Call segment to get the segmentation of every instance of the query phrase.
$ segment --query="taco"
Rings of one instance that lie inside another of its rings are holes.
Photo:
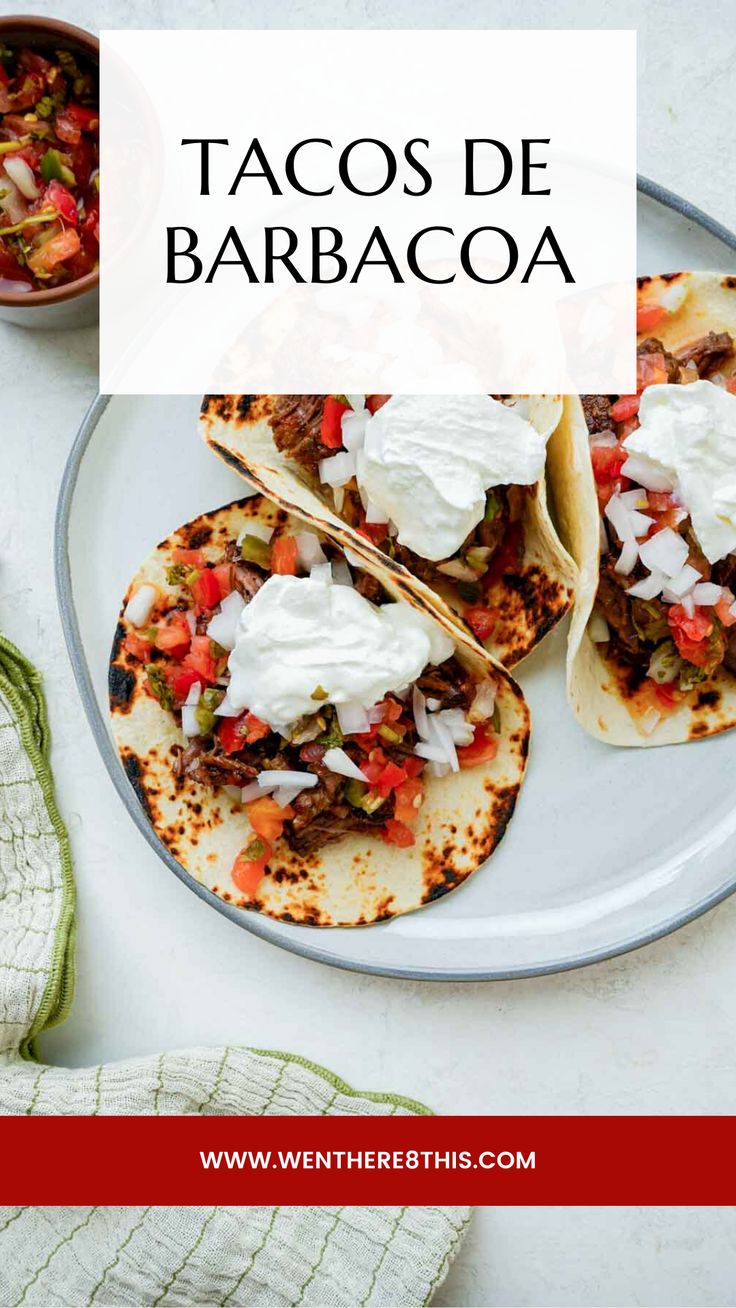
[[[203,515],[164,539],[138,571],[124,598],[109,670],[111,724],[125,771],[159,838],[188,872],[227,901],[285,921],[321,926],[369,924],[415,909],[453,890],[491,855],[512,816],[525,768],[530,718],[519,686],[473,640],[405,592],[391,571],[352,554],[350,564],[338,541],[259,495]]]
[[[580,566],[580,580],[568,651],[568,695],[577,719],[592,735],[613,745],[643,746],[678,743],[722,732],[736,725],[736,278],[713,273],[683,273],[640,279],[638,297],[637,395],[586,396],[566,400],[563,421],[550,444],[549,467],[563,536]]]
[[[507,667],[519,663],[565,614],[573,600],[575,566],[560,544],[548,512],[544,471],[546,442],[560,419],[560,397],[420,396],[374,396],[261,395],[257,396],[206,396],[202,405],[202,431],[210,447],[264,492],[288,508],[325,520],[352,548],[361,543],[412,592],[446,618],[462,620],[484,648]]]

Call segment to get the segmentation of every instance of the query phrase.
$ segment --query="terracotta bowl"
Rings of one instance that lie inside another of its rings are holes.
[[[61,327],[65,328],[89,325],[97,322],[99,307],[99,274],[97,270],[68,284],[53,288],[23,292],[0,292],[0,320],[27,327],[50,328]],[[95,36],[77,27],[58,20],[19,15],[0,18],[0,41],[8,45],[25,45],[32,49],[59,48],[82,54],[97,67],[99,60],[99,41]]]

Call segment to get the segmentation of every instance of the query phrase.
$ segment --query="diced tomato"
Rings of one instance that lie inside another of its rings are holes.
[[[366,395],[366,406],[371,414],[375,414],[391,397],[390,393],[389,395]]]
[[[68,103],[62,112],[66,122],[71,124],[78,130],[93,134],[99,130],[99,110],[72,103]],[[58,125],[60,115],[57,115],[56,121]]]
[[[349,405],[340,401],[335,396],[329,395],[325,397],[322,419],[320,436],[323,445],[329,448],[338,449],[342,446],[342,435],[341,422],[343,414],[349,410]]]
[[[375,785],[382,773],[388,761],[382,749],[380,747],[371,750],[366,761],[360,764],[361,770],[364,774],[371,785]]]
[[[387,798],[392,791],[407,781],[408,775],[403,767],[399,766],[390,760],[379,776],[376,783],[376,787],[380,795]]]
[[[416,778],[408,778],[395,789],[395,796],[394,817],[402,823],[409,824],[417,818],[424,792],[423,782]]]
[[[9,75],[5,69],[4,65],[0,62],[0,86],[7,86],[10,80]]]
[[[681,521],[681,511],[675,504],[671,504],[664,512],[659,513],[655,522],[649,529],[647,535],[650,537],[667,528],[677,531]],[[694,562],[692,566],[697,566]]]
[[[221,597],[220,589],[214,569],[204,568],[190,585],[191,592],[196,604],[202,609],[207,610],[213,609],[219,605]]]
[[[153,648],[151,642],[134,632],[129,632],[123,642],[123,648],[135,658],[144,663],[148,663],[150,661]]]
[[[680,696],[673,683],[661,684],[651,682],[654,696],[660,705],[669,710],[675,708],[680,699]]]
[[[385,843],[394,845],[404,848],[415,845],[415,836],[412,830],[403,822],[394,818],[389,818],[382,830],[381,835]]]
[[[637,335],[641,335],[650,331],[660,323],[667,315],[667,311],[663,306],[651,303],[639,303],[637,307],[637,323],[636,325]]]
[[[637,359],[637,388],[640,393],[649,386],[655,384],[667,384],[668,374],[664,353],[660,352],[638,354]]]
[[[252,744],[268,735],[271,728],[248,710],[235,718],[229,717],[222,718],[219,730],[219,736],[224,750],[228,755],[241,750],[245,744]]]
[[[297,575],[298,549],[295,537],[287,536],[281,536],[272,541],[271,554],[271,572],[279,575]]]
[[[736,373],[728,379],[726,387],[727,391],[732,394],[736,394]]]
[[[674,505],[670,492],[657,492],[649,490],[646,494],[649,509],[656,513],[663,513],[668,511]]]
[[[232,564],[227,563],[216,566],[212,570],[218,585],[221,599],[223,599],[232,592],[234,585],[234,570]]]
[[[218,674],[217,665],[212,649],[212,643],[206,635],[195,635],[191,640],[191,648],[184,661],[184,665],[196,671],[206,683],[212,684],[216,682]]]
[[[60,140],[70,145],[74,145],[78,144],[81,138],[81,129],[77,123],[63,110],[55,114],[54,123],[54,129],[57,136]]]
[[[67,228],[38,247],[28,259],[28,267],[36,275],[53,271],[57,266],[65,261],[74,257],[80,251],[80,240],[76,231],[72,228]]]
[[[253,830],[267,842],[274,842],[280,838],[283,832],[284,822],[294,816],[294,810],[289,805],[282,807],[270,796],[264,796],[246,805],[246,813]]]
[[[201,676],[195,669],[182,667],[173,669],[167,678],[175,699],[182,704],[186,699],[193,685],[201,681]]]
[[[499,580],[508,572],[518,571],[523,543],[523,527],[521,521],[511,523],[507,529],[501,546],[492,557],[487,571],[482,580],[483,587],[487,589],[495,582]]]
[[[231,877],[236,887],[250,899],[254,897],[273,852],[271,846],[263,839],[256,837],[240,852],[236,858],[231,871]]]
[[[75,199],[70,190],[55,178],[49,183],[44,196],[44,207],[50,207],[56,210],[64,221],[76,227],[79,220],[79,216]]]
[[[361,510],[356,528],[359,534],[363,536],[374,544],[379,545],[387,537],[388,531],[388,523],[369,523],[366,521],[365,512]]]
[[[177,660],[182,659],[188,653],[192,640],[191,629],[183,612],[175,610],[158,626],[155,639],[156,648]]]
[[[484,723],[475,725],[473,742],[466,746],[457,747],[457,756],[461,769],[468,768],[495,758],[498,750],[498,737],[488,730]]]
[[[699,667],[706,667],[713,660],[708,640],[713,630],[713,621],[700,609],[696,609],[694,615],[690,616],[681,604],[669,606],[668,620],[675,643],[681,656],[689,662]]]
[[[198,570],[204,569],[206,561],[203,553],[201,549],[186,549],[177,547],[173,551],[172,557],[175,563],[179,563]]]
[[[715,606],[715,611],[718,618],[722,625],[727,628],[736,624],[736,615],[730,611],[735,602],[735,598],[730,588],[724,587],[721,598]]]
[[[412,779],[418,776],[423,770],[425,766],[425,760],[415,755],[407,755],[404,759],[403,766],[407,774],[408,778]]]
[[[46,79],[54,66],[52,62],[27,47],[23,47],[18,51],[17,60],[17,66],[25,71],[36,74]]]
[[[629,395],[627,396],[621,396],[611,407],[611,417],[616,422],[626,422],[638,414],[640,399],[640,395]]]
[[[590,449],[591,460],[595,481],[600,486],[616,480],[620,477],[622,467],[627,458],[627,454],[621,445],[613,446],[593,445]]]
[[[483,642],[491,636],[498,620],[498,614],[496,610],[480,605],[472,605],[465,612],[464,616],[478,640]]]

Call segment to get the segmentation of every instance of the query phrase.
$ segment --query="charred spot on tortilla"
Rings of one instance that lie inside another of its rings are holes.
[[[116,627],[110,659],[111,663],[115,662],[120,655],[122,644],[126,634],[126,629],[123,623],[119,621]]]
[[[714,688],[712,689],[702,690],[698,692],[695,709],[717,709],[721,700],[721,695],[718,689]]]
[[[111,663],[109,667],[108,680],[108,685],[110,705],[112,710],[119,713],[126,713],[130,710],[136,685],[136,676],[132,671],[115,663]]]
[[[200,549],[212,542],[213,530],[212,525],[204,524],[193,527],[192,529],[182,528],[179,534],[186,548],[195,549]]]
[[[141,806],[151,821],[152,819],[152,807],[149,799],[149,795],[144,785],[145,777],[145,769],[137,755],[131,751],[125,751],[122,755],[123,768]]]
[[[736,276],[729,275],[724,278],[721,283],[722,288],[727,290],[736,289]]]
[[[257,399],[256,395],[240,395],[236,397],[236,410],[238,417],[241,421],[247,418]]]

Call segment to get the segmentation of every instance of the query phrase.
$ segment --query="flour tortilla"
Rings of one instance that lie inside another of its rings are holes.
[[[438,618],[455,641],[458,658],[479,678],[490,675],[497,679],[501,742],[496,760],[440,779],[428,778],[427,793],[416,829],[416,844],[408,850],[384,844],[378,836],[351,835],[312,854],[293,854],[282,840],[255,899],[247,902],[230,881],[229,873],[238,851],[248,842],[250,831],[243,806],[224,791],[203,787],[188,777],[177,783],[172,770],[172,746],[185,743],[173,717],[146,693],[144,668],[124,652],[121,641],[131,629],[123,614],[129,595],[146,581],[172,594],[165,577],[175,548],[201,548],[207,560],[218,558],[226,542],[235,538],[254,520],[272,526],[281,522],[303,531],[305,519],[296,520],[275,504],[258,495],[203,515],[175,531],[153,551],[132,580],[123,602],[110,663],[110,706],[112,729],[127,775],[159,839],[193,877],[230,903],[285,921],[315,926],[357,926],[383,921],[436,900],[458,886],[488,858],[502,837],[514,810],[525,769],[529,739],[529,713],[521,691],[512,678],[459,629]],[[388,593],[421,608],[421,602],[371,559],[364,568],[380,578]]]
[[[588,632],[588,623],[595,604],[599,572],[599,511],[589,452],[589,436],[581,404],[577,397],[565,397],[562,421],[549,445],[548,467],[562,538],[579,566],[579,586],[570,629],[567,658],[567,695],[576,719],[593,737],[616,746],[646,747],[682,743],[720,733],[736,726],[736,677],[723,670],[696,687],[676,709],[665,712],[650,735],[642,729],[641,720],[630,713],[625,685]],[[686,283],[689,291],[681,309],[644,336],[655,336],[673,353],[711,331],[729,331],[736,339],[736,277],[697,272],[639,279],[639,285],[651,293],[653,300],[672,283]]]
[[[269,420],[273,396],[204,396],[200,418],[203,438],[212,450],[251,483],[285,507],[324,523],[350,548],[373,556],[381,569],[391,571],[399,584],[444,618],[465,627],[463,620],[451,609],[452,588],[436,590],[384,554],[356,532],[336,513],[330,489],[319,482],[319,477],[276,448]],[[509,668],[521,661],[563,617],[573,602],[576,579],[575,565],[558,538],[549,513],[544,475],[525,497],[523,517],[525,552],[517,574],[496,584],[486,602],[499,613],[496,629],[484,648],[495,658]],[[558,396],[529,396],[530,421],[545,434],[553,430],[561,418],[562,400]]]

